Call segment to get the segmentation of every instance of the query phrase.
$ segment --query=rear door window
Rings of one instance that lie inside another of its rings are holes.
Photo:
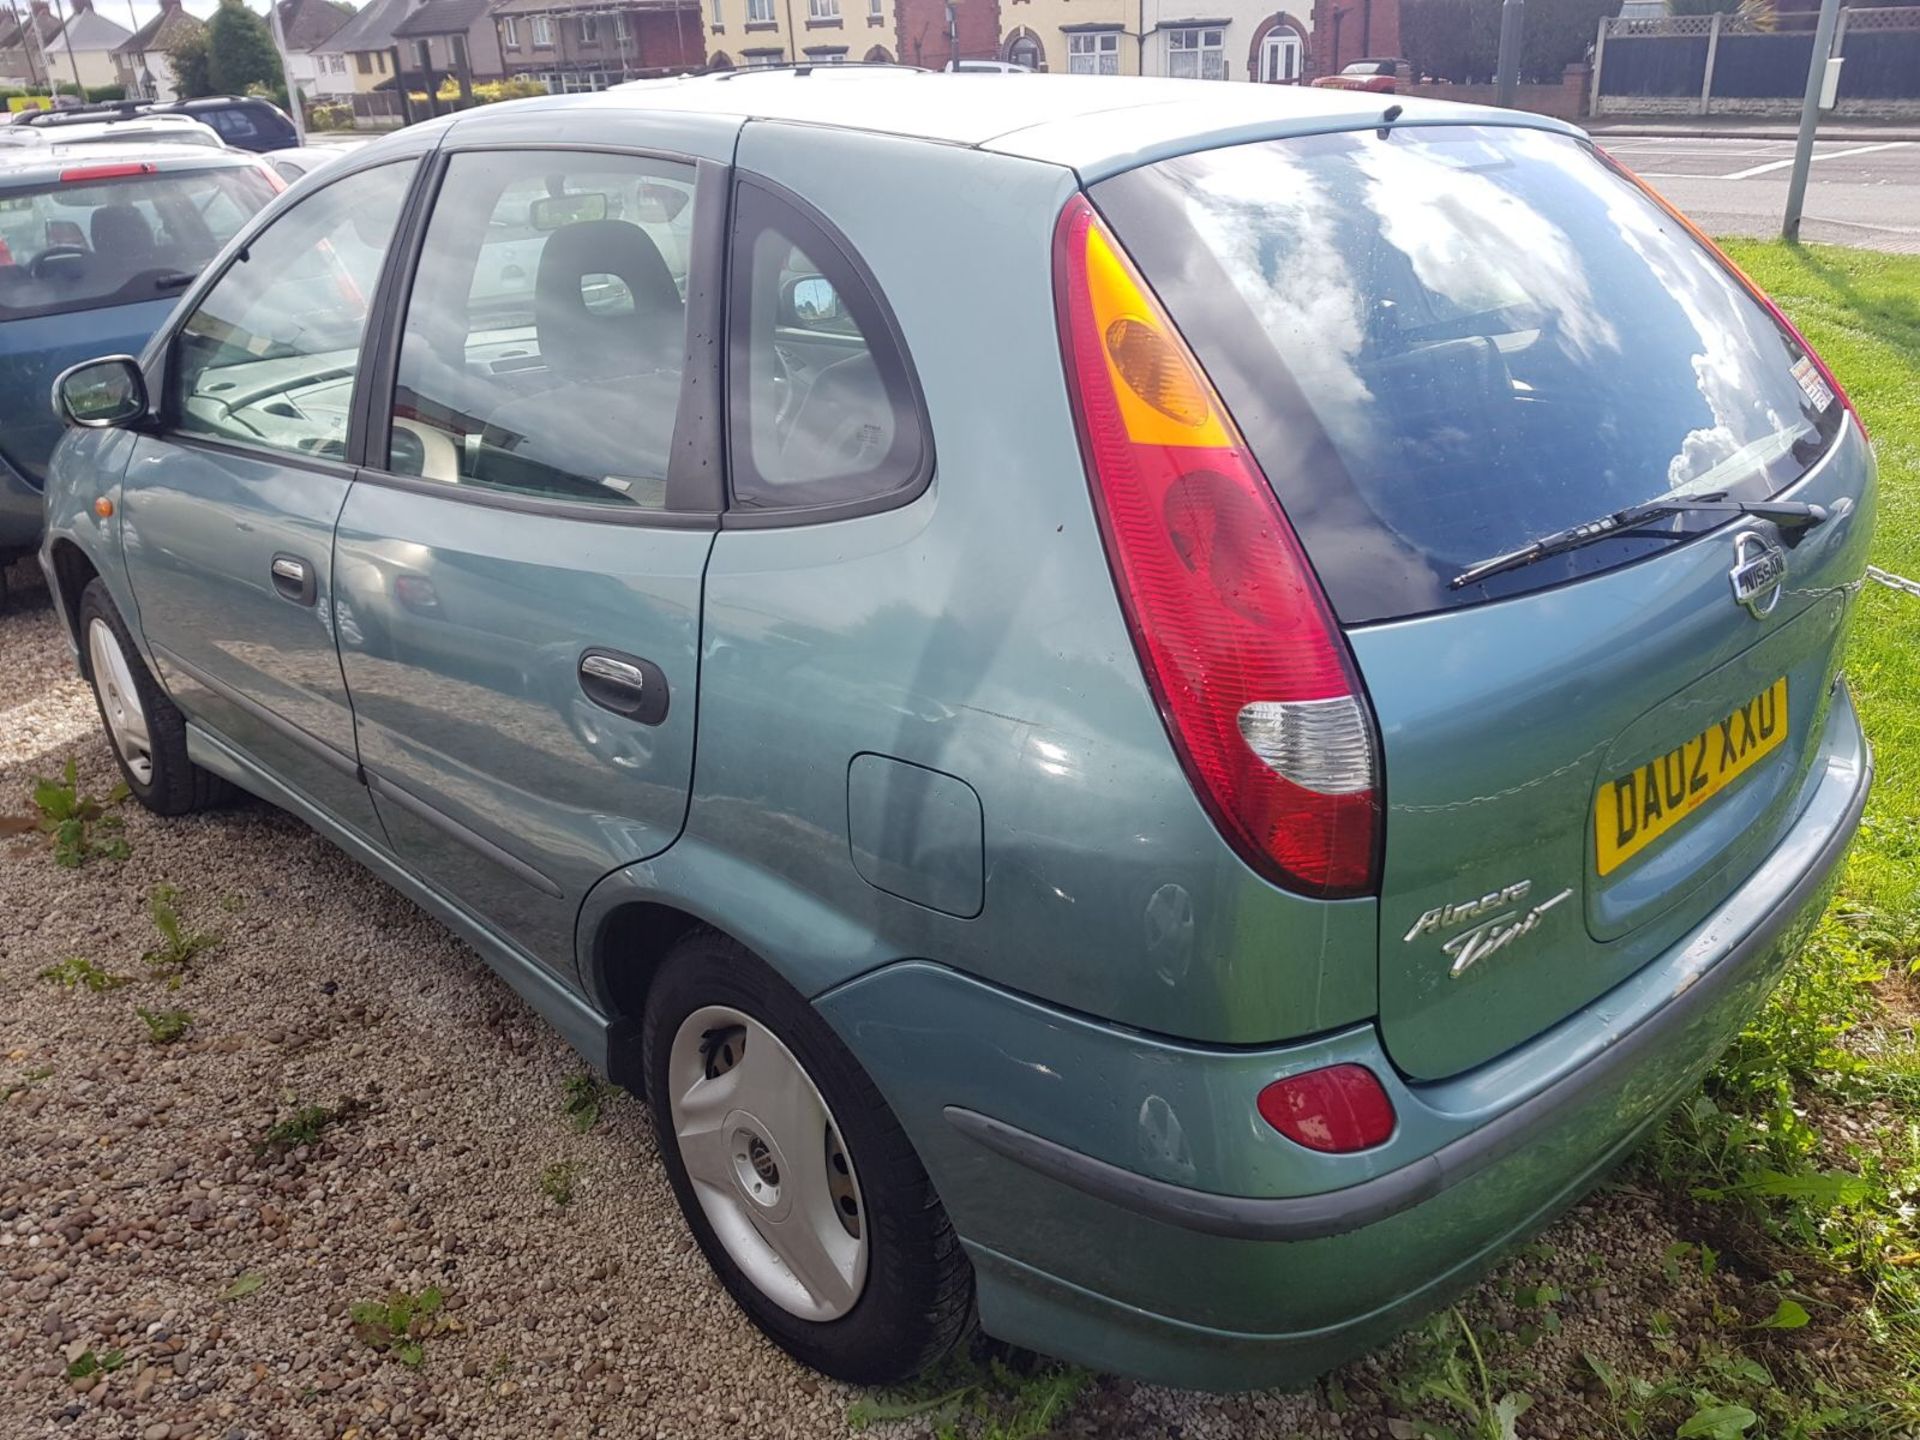
[[[1694,515],[1455,590],[1448,581],[1475,562],[1627,505],[1678,494],[1765,498],[1793,482],[1836,435],[1843,412],[1785,330],[1693,235],[1574,138],[1527,128],[1446,127],[1350,132],[1229,147],[1173,159],[1102,183],[1091,192],[1208,371],[1299,532],[1340,616],[1347,624],[1422,613],[1532,589],[1620,564],[1725,521]]]
[[[533,150],[464,153],[452,157],[425,238],[402,335],[387,464],[394,473],[531,498],[650,510],[667,509],[668,465],[682,386],[696,169],[682,161],[598,153]]]
[[[266,178],[251,166],[198,170],[155,170],[151,165],[103,160],[69,165],[58,181],[0,191],[0,320],[135,303],[175,295],[275,193]]]

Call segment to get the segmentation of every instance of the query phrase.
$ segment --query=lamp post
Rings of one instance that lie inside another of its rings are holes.
[[[1524,23],[1524,0],[1503,0],[1497,62],[1497,104],[1504,108],[1512,108],[1515,99]]]
[[[1840,0],[1822,0],[1811,55],[1782,229],[1783,238],[1790,243],[1798,243],[1804,200],[1821,102],[1823,95]]]

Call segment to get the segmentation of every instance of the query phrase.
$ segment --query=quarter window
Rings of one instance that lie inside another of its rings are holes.
[[[392,413],[388,465],[392,471],[463,487],[616,507],[665,509],[668,461],[684,366],[685,312],[695,180],[692,166],[661,160],[550,151],[465,153],[452,158],[428,228],[404,327]]]
[[[362,331],[414,166],[410,161],[382,166],[330,183],[287,211],[248,244],[190,314],[177,333],[168,380],[169,414],[178,433],[342,461]]]
[[[1169,75],[1175,78],[1226,79],[1221,30],[1212,28],[1180,28],[1168,30],[1169,60]]]
[[[1119,71],[1119,34],[1115,32],[1081,32],[1068,35],[1069,73],[1118,75]]]
[[[836,506],[910,493],[928,474],[930,454],[910,369],[884,304],[850,254],[816,222],[777,195],[745,182],[736,190],[730,344],[732,492],[736,508],[754,510]]]

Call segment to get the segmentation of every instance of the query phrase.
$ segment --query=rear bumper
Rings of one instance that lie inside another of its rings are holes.
[[[1872,762],[1843,687],[1794,826],[1769,858],[1723,905],[1664,955],[1529,1045],[1449,1081],[1410,1086],[1395,1076],[1371,1026],[1269,1051],[1203,1049],[1099,1025],[921,963],[891,966],[821,997],[819,1005],[867,1066],[912,1135],[976,1263],[984,1327],[1002,1338],[1098,1367],[1174,1384],[1226,1389],[1303,1381],[1384,1339],[1468,1284],[1507,1246],[1575,1201],[1691,1089],[1757,1007],[1820,915],[1868,794]],[[1388,1086],[1401,1122],[1390,1142],[1361,1156],[1316,1156],[1289,1144],[1258,1120],[1253,1096],[1271,1078],[1343,1059],[1369,1064]]]

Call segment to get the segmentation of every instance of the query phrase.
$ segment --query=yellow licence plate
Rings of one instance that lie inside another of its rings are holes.
[[[1685,821],[1783,742],[1787,733],[1787,688],[1784,676],[1722,720],[1672,750],[1602,785],[1596,798],[1594,820],[1598,873],[1607,875]]]

